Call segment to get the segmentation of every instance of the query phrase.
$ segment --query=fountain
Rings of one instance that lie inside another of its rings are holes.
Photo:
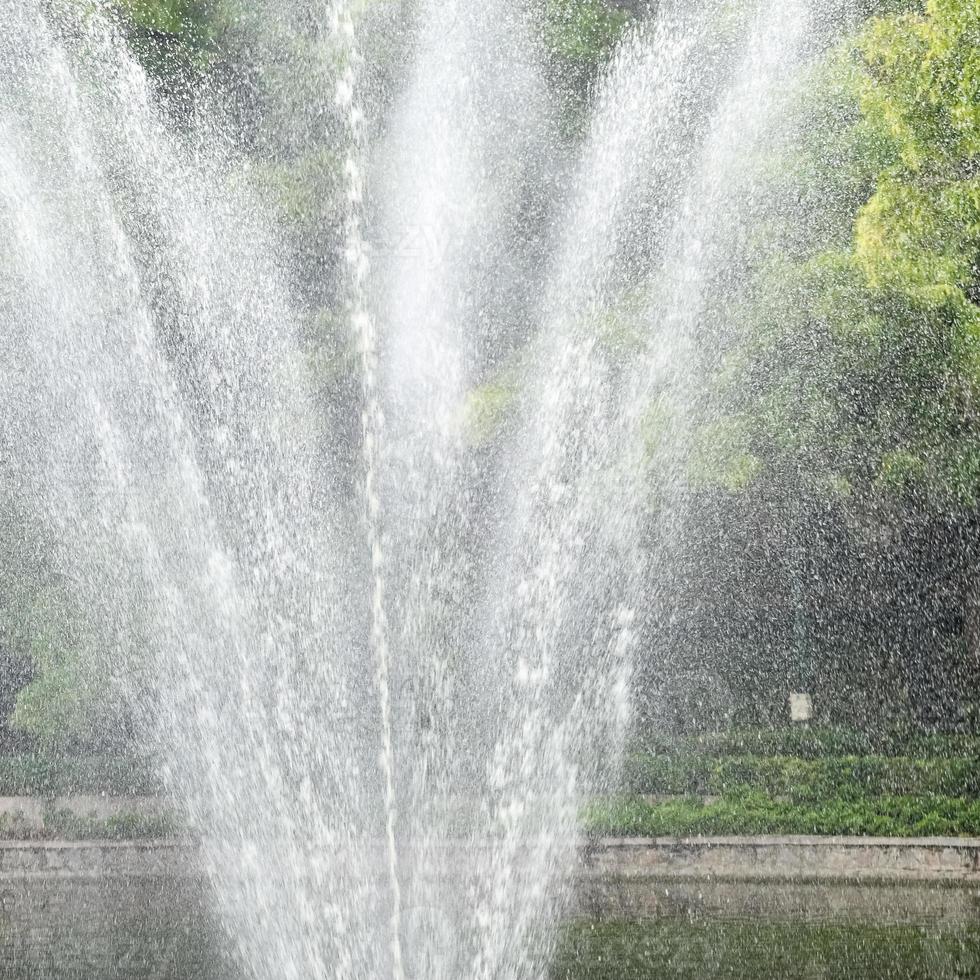
[[[739,233],[759,207],[751,163],[778,121],[783,96],[815,36],[805,1],[668,3],[621,44],[607,71],[580,147],[559,133],[531,4],[434,0],[376,11],[344,0],[277,20],[277,4],[258,4],[251,19],[271,33],[251,38],[260,70],[300,49],[319,66],[278,102],[265,141],[324,143],[338,159],[343,253],[309,269],[296,258],[219,91],[176,111],[145,76],[105,8],[58,0],[1,0],[5,29],[0,40],[0,318],[6,334],[0,373],[0,465],[5,485],[56,544],[59,567],[90,619],[92,671],[127,697],[195,836],[244,974],[258,978],[526,978],[543,976],[572,890],[580,808],[590,794],[613,787],[630,720],[630,678],[657,582],[670,576],[648,539],[669,538],[679,517],[686,414],[697,398],[697,348],[739,268]],[[353,410],[343,424],[318,398],[309,319],[319,285],[342,323]],[[370,58],[380,36],[400,52],[385,86]]]

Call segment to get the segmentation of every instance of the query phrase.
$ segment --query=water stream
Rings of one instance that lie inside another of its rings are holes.
[[[543,977],[556,946],[579,844],[578,811],[591,794],[612,788],[631,717],[630,684],[650,614],[670,576],[662,546],[679,514],[687,413],[697,397],[701,352],[740,268],[741,234],[766,203],[754,167],[816,34],[806,1],[665,3],[619,43],[577,139],[561,132],[534,6],[512,1],[305,5],[279,20],[272,0],[250,45],[267,78],[315,69],[275,88],[262,137],[245,146],[238,118],[216,89],[177,111],[142,71],[107,7],[56,0],[0,0],[0,326],[0,479],[53,545],[59,570],[86,615],[88,669],[130,705],[201,848],[222,918],[246,975],[262,980]],[[263,186],[255,153],[276,163],[301,145],[337,162],[337,254],[301,260]],[[329,297],[341,367],[355,382],[339,410],[323,406],[308,327],[315,296]]]

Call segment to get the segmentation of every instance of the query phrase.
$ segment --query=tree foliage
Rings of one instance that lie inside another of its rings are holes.
[[[687,480],[699,526],[678,549],[676,613],[667,615],[673,640],[730,678],[738,701],[782,703],[787,683],[813,679],[799,661],[811,662],[835,690],[838,711],[867,712],[867,673],[899,710],[915,713],[914,698],[935,697],[934,675],[965,688],[980,655],[980,328],[980,0],[865,0],[863,23],[814,67],[797,104],[791,139],[779,141],[769,165],[774,204],[745,277],[725,296],[725,345],[704,375],[714,384],[694,425]],[[331,263],[338,262],[344,200],[329,108],[303,116],[289,100],[310,102],[310,89],[297,88],[295,64],[323,58],[322,49],[278,50],[277,59],[232,67],[246,101],[241,129],[254,174],[289,230],[309,329],[310,357],[337,412],[351,398],[349,350],[339,323]],[[83,614],[30,567],[9,563],[0,600],[7,673],[23,681],[29,661],[38,676],[17,698],[13,721],[43,741],[81,744],[100,740],[121,708],[108,697]],[[184,91],[232,57],[247,63],[252,48],[236,34],[250,15],[236,0],[113,0],[136,56],[165,89]],[[541,41],[572,140],[603,65],[632,20],[648,5],[595,0],[539,0]],[[493,444],[505,427],[519,384],[511,367],[473,393],[461,424],[475,447]],[[601,342],[632,356],[634,317],[596,322]],[[667,425],[660,405],[646,413],[644,437],[653,445]],[[302,119],[287,136],[267,133],[282,117]],[[751,708],[743,717],[757,721],[767,708]]]
[[[701,521],[728,539],[736,572],[707,562],[720,620],[746,623],[739,645],[755,652],[745,657],[719,650],[742,704],[758,695],[778,712],[790,685],[806,683],[822,688],[827,709],[859,721],[876,710],[866,695],[874,691],[879,713],[963,720],[978,697],[977,652],[980,477],[980,235],[980,60],[980,5],[974,0],[932,0],[920,8],[873,16],[816,67],[800,98],[794,136],[776,151],[771,181],[777,204],[764,231],[770,246],[750,258],[748,274],[730,299],[728,346],[715,390],[708,398],[693,463],[694,482],[716,488],[703,507],[719,516]],[[746,596],[747,576],[768,598]]]

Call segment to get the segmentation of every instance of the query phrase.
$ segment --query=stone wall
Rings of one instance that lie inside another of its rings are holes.
[[[686,880],[788,882],[899,883],[944,883],[955,886],[980,888],[980,840],[948,838],[914,839],[805,837],[731,837],[727,838],[659,839],[630,838],[596,841],[583,849],[577,874],[582,882],[603,881]],[[98,842],[0,841],[0,879],[24,876],[85,877],[180,877],[197,874],[196,849],[192,843],[177,841]]]
[[[980,885],[980,840],[952,838],[909,839],[830,837],[729,837],[725,838],[661,839],[633,838],[601,841],[583,853],[582,868],[585,877],[641,879],[645,877],[698,878],[737,880],[811,880],[944,882]]]

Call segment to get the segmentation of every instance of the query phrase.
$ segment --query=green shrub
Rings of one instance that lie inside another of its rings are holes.
[[[182,828],[174,816],[169,814],[121,813],[105,819],[81,816],[64,809],[51,810],[44,815],[43,826],[25,819],[22,814],[5,814],[0,817],[0,840],[108,840],[112,841],[169,839],[178,836]]]
[[[798,835],[915,837],[924,836],[974,836],[980,834],[980,801],[960,798],[894,797],[853,801],[836,800],[803,804],[775,800],[759,792],[747,792],[707,804],[695,799],[674,800],[657,804],[634,798],[597,802],[586,809],[583,824],[592,836],[650,836]]]
[[[931,735],[906,731],[885,731],[872,734],[845,728],[813,728],[749,729],[695,736],[681,736],[675,737],[647,735],[638,740],[640,750],[653,755],[674,755],[685,754],[718,758],[731,756],[790,757],[816,759],[833,756],[904,756],[930,758],[966,757],[980,759],[980,737],[965,735]]]
[[[166,839],[178,836],[181,828],[173,815],[160,814],[121,813],[105,819],[82,817],[67,810],[57,810],[45,816],[43,836],[48,839],[69,840],[135,840]]]
[[[972,758],[924,759],[879,756],[814,759],[744,756],[717,759],[709,757],[636,755],[627,760],[625,788],[629,793],[670,796],[720,796],[747,789],[755,789],[773,797],[800,803],[832,800],[860,800],[886,796],[980,796],[980,765]]]
[[[0,757],[0,796],[35,796],[48,797],[78,794],[104,794],[122,796],[154,795],[161,789],[148,760],[121,758],[52,756],[38,755]]]

